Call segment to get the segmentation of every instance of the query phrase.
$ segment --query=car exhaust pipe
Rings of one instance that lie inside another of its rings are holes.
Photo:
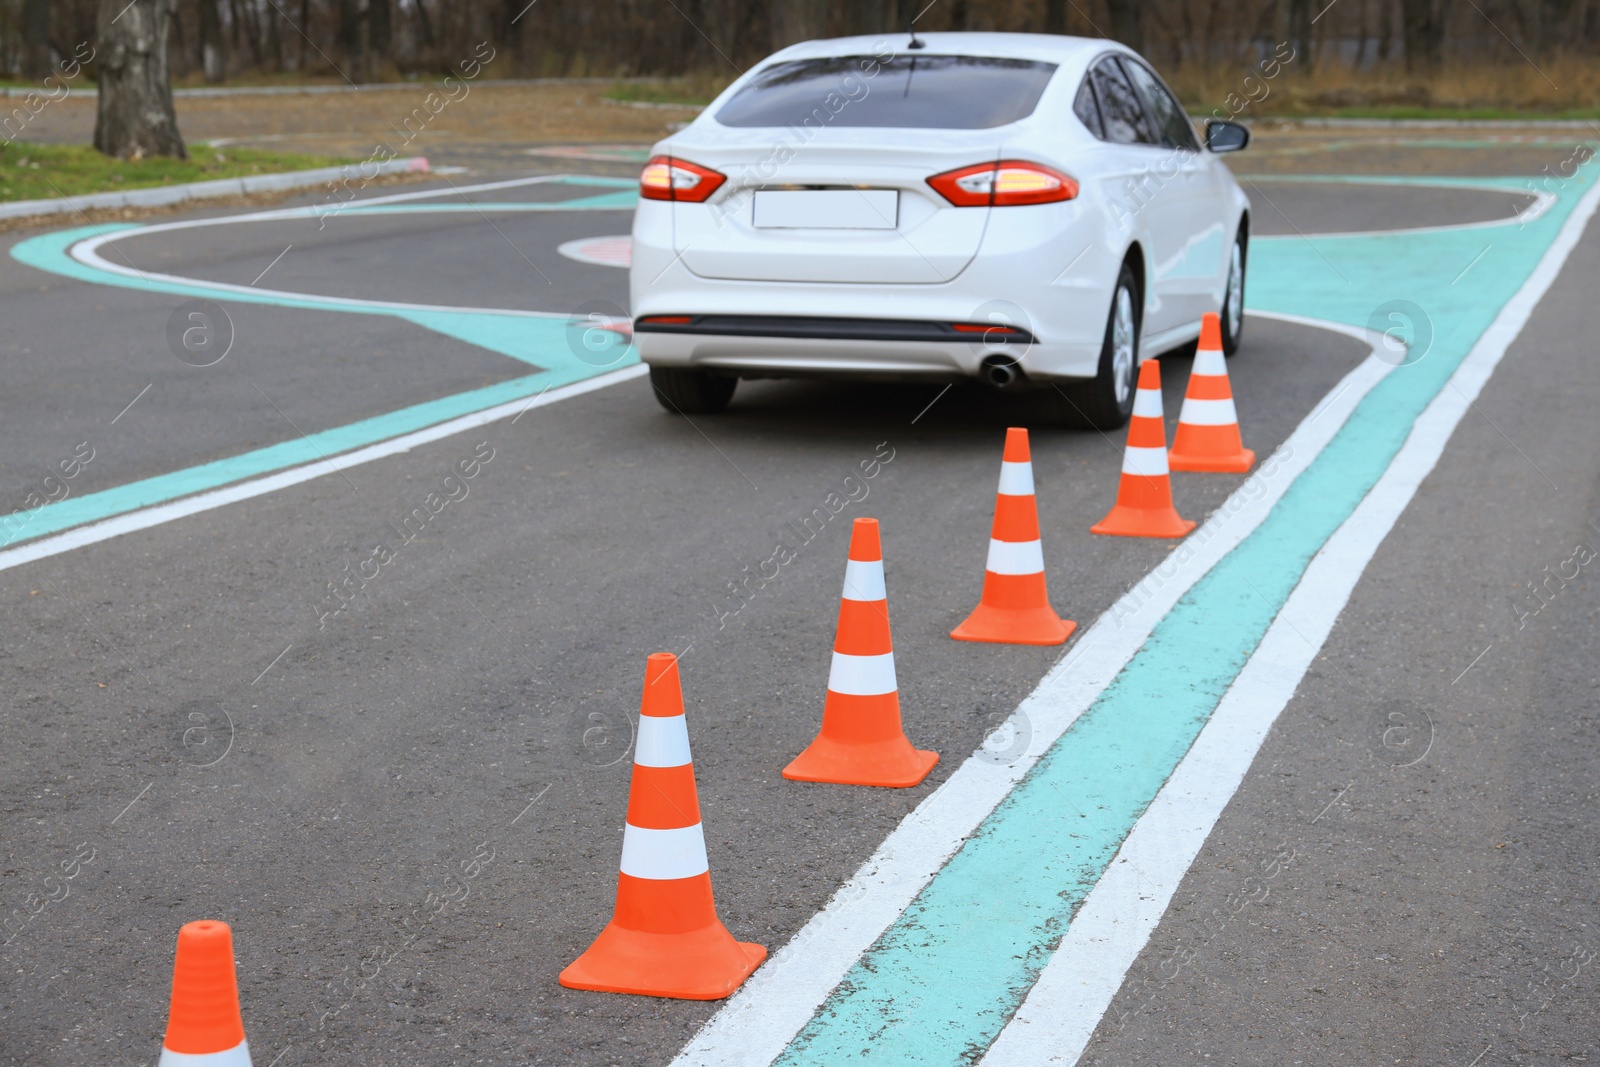
[[[984,383],[997,390],[1002,390],[1012,385],[1021,377],[1020,370],[1014,360],[1005,356],[991,356],[983,361],[980,370],[980,377]]]

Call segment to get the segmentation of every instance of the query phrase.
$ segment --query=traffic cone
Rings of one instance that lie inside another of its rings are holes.
[[[1090,528],[1096,534],[1164,538],[1185,536],[1196,524],[1181,518],[1173,506],[1166,449],[1159,364],[1152,358],[1141,365],[1117,500],[1105,519]]]
[[[939,758],[936,752],[915,750],[903,733],[894,666],[878,520],[858,517],[854,522],[821,727],[817,738],[781,772],[790,780],[885,787],[912,787],[921,782]]]
[[[179,931],[174,966],[169,1021],[157,1067],[252,1067],[241,1017],[230,926],[217,920],[201,920],[184,924]]]
[[[676,657],[668,652],[648,656],[614,915],[590,947],[558,976],[562,987],[695,1000],[714,1000],[730,996],[768,955],[764,946],[736,942],[716,914],[699,810]]]
[[[1249,471],[1256,454],[1243,446],[1221,342],[1220,318],[1209,311],[1203,317],[1201,333],[1168,460],[1171,470],[1195,472],[1240,473]]]
[[[1027,429],[1012,427],[1007,433],[980,605],[950,635],[959,640],[1037,645],[1062,644],[1075,631],[1077,623],[1061,619],[1049,603],[1044,569]]]

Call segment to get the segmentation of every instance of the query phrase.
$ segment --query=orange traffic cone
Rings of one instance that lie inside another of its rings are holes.
[[[791,780],[886,787],[911,787],[921,782],[939,758],[936,752],[915,750],[903,733],[892,649],[878,520],[858,517],[854,522],[821,727],[818,737],[782,771],[782,776]]]
[[[158,1067],[252,1067],[241,1016],[230,927],[224,921],[202,920],[183,924],[178,934],[169,1017]]]
[[[1152,358],[1141,365],[1117,500],[1105,519],[1090,528],[1096,534],[1166,538],[1184,536],[1195,527],[1195,522],[1180,518],[1173,505],[1166,449],[1159,364]]]
[[[558,976],[562,987],[696,1000],[727,998],[768,955],[764,946],[737,942],[716,915],[698,802],[676,657],[669,652],[648,656],[614,916],[591,946]]]
[[[1026,428],[1008,428],[980,604],[950,635],[959,640],[1037,645],[1062,644],[1076,630],[1076,622],[1062,620],[1049,604],[1032,473],[1029,443]]]
[[[1202,330],[1168,460],[1171,470],[1195,472],[1240,473],[1249,471],[1256,454],[1243,446],[1221,342],[1220,320],[1216,314],[1208,312],[1203,315]]]

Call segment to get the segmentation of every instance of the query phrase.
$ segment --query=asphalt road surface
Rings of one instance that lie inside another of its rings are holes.
[[[619,375],[607,385],[315,478],[0,570],[0,811],[0,904],[8,918],[0,961],[0,1064],[153,1064],[160,1048],[176,928],[202,916],[233,924],[246,1029],[256,1064],[667,1064],[719,1006],[565,990],[554,979],[610,918],[645,655],[678,651],[719,913],[736,937],[779,949],[819,912],[893,830],[1002,725],[1064,652],[952,642],[945,635],[977,601],[1004,428],[1030,426],[1051,599],[1087,626],[1167,560],[1174,544],[1090,535],[1115,495],[1122,436],[1063,430],[1060,393],[745,382],[726,414],[690,420],[660,410],[643,378]],[[1599,1052],[1595,762],[1600,746],[1593,567],[1532,590],[1600,540],[1593,293],[1600,235],[1590,226],[1369,567],[1089,1039],[1082,1063],[1578,1063]],[[474,390],[506,389],[545,366],[471,328],[430,328],[397,314],[272,297],[226,300],[233,347],[209,367],[177,358],[168,338],[183,286],[155,292],[39,269],[15,254],[0,261],[0,472],[8,513],[64,486],[71,501],[278,446],[319,448],[330,432]],[[359,302],[539,311],[564,319],[626,302],[626,272],[561,256],[561,243],[628,232],[628,209],[590,208],[293,217],[137,235],[100,250],[132,272]],[[868,790],[787,782],[777,773],[816,733],[851,517],[880,519],[906,731],[943,758],[917,789]],[[1503,221],[1533,201],[1513,191],[1262,180],[1252,186],[1258,234],[1335,255],[1316,235]],[[1229,368],[1248,443],[1265,460],[1369,357],[1369,344],[1345,332],[1256,314]],[[833,494],[852,497],[748,604],[728,593]],[[463,195],[441,183],[441,204],[561,204],[613,190],[552,182]],[[1178,509],[1203,521],[1246,484],[1246,475],[1178,478]],[[347,603],[329,590],[383,544],[392,555]],[[1161,359],[1170,429],[1189,369],[1182,354]],[[817,1033],[784,1062],[829,1062]],[[207,488],[189,481],[142,508]],[[10,234],[13,249],[50,231]]]

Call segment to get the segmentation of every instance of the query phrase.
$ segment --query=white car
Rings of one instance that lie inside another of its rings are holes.
[[[641,177],[630,280],[634,338],[663,406],[690,414],[725,408],[739,379],[815,376],[934,381],[976,378],[998,387],[1035,383],[1058,385],[1087,426],[1119,427],[1131,412],[1138,361],[1195,341],[1203,312],[1220,312],[1226,351],[1239,345],[1250,204],[1217,154],[1245,147],[1249,130],[1234,122],[1210,121],[1204,148],[1173,93],[1137,54],[1110,41],[1031,34],[938,32],[804,42],[769,57],[730,85],[693,123],[656,145]]]

